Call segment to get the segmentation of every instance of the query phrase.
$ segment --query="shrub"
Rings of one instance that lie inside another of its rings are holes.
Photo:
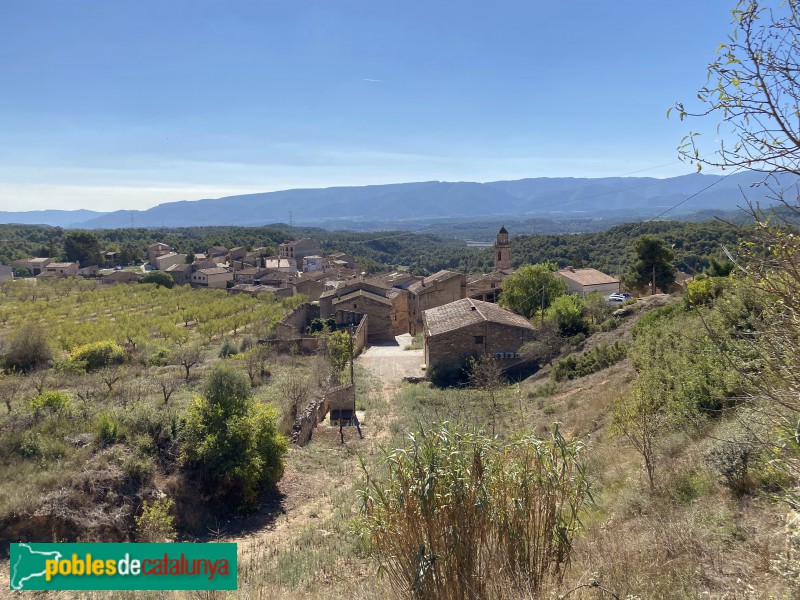
[[[37,325],[25,325],[16,331],[9,343],[3,359],[4,365],[8,370],[15,371],[28,372],[37,367],[48,364],[52,359],[52,354],[45,331]]]
[[[69,411],[72,407],[72,403],[69,397],[66,393],[53,391],[45,391],[31,399],[29,406],[32,411],[38,415],[44,412],[55,413],[59,413]]]
[[[165,497],[149,504],[145,501],[142,506],[142,513],[135,517],[136,527],[136,538],[138,542],[155,543],[171,542],[175,540],[177,535],[174,524],[174,517],[170,514],[174,508],[174,501]]]
[[[416,598],[456,599],[490,597],[489,590],[500,568],[511,583],[535,596],[544,582],[569,560],[572,538],[578,526],[577,515],[589,498],[589,486],[582,460],[583,446],[578,442],[566,443],[556,425],[548,440],[525,435],[506,444],[476,431],[465,431],[445,422],[409,435],[410,445],[390,452],[384,461],[388,472],[383,480],[368,476],[360,490],[362,515],[357,528],[369,551],[398,593]]]
[[[99,341],[82,345],[77,347],[70,352],[68,359],[68,363],[84,365],[85,370],[90,371],[114,365],[122,364],[126,358],[126,353],[124,349],[116,343],[111,341]]]
[[[741,496],[750,493],[755,487],[754,480],[750,471],[759,456],[757,439],[753,433],[739,428],[731,434],[729,439],[722,439],[716,442],[708,452],[706,457],[709,464],[722,478],[724,483],[734,495]]]
[[[731,279],[720,277],[708,277],[710,278],[697,279],[690,281],[687,287],[687,291],[684,297],[684,302],[687,307],[696,307],[710,304],[732,285]]]
[[[145,284],[154,284],[158,287],[172,288],[175,284],[174,278],[168,273],[161,271],[151,271],[145,275],[140,279],[140,283]]]
[[[229,339],[226,339],[223,343],[218,354],[219,358],[227,358],[231,356],[235,355],[239,353],[239,349],[235,343]]]
[[[94,426],[97,443],[101,446],[107,446],[115,443],[124,437],[122,433],[122,429],[118,420],[113,413],[106,411],[99,412],[95,419]]]
[[[616,342],[612,345],[601,344],[579,356],[571,355],[556,362],[550,376],[556,381],[562,381],[582,377],[606,368],[625,358],[628,350],[628,345],[623,342]]]
[[[260,490],[277,482],[283,471],[283,459],[287,449],[286,439],[277,432],[278,415],[273,407],[251,401],[249,382],[244,374],[219,364],[210,374],[203,397],[196,397],[187,414],[184,435],[183,462],[199,470],[209,491],[217,497],[227,497],[251,502]]]

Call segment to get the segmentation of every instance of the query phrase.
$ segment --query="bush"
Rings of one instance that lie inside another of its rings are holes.
[[[229,339],[226,339],[223,343],[218,354],[218,358],[227,358],[231,356],[235,355],[239,353],[239,349],[236,344]]]
[[[156,284],[157,287],[164,287],[170,289],[175,285],[175,281],[171,275],[162,271],[151,271],[145,275],[140,279],[140,283],[145,284]]]
[[[138,542],[149,543],[173,542],[177,536],[174,524],[174,517],[170,514],[174,508],[174,502],[167,498],[162,498],[149,504],[145,501],[142,506],[142,513],[135,517],[136,527],[136,538]]]
[[[113,413],[106,411],[102,411],[95,417],[94,427],[96,435],[96,441],[101,446],[107,446],[117,442],[124,437],[122,433],[122,429],[118,420]]]
[[[43,329],[36,325],[26,325],[17,330],[11,338],[6,352],[3,358],[4,365],[8,370],[25,372],[29,372],[35,368],[47,365],[52,359],[52,352],[49,346],[47,336]]]
[[[45,391],[30,400],[29,407],[37,416],[45,412],[55,413],[68,412],[72,407],[72,403],[69,397],[66,393],[53,391]]]
[[[409,435],[410,445],[386,455],[387,476],[378,480],[366,473],[366,482],[360,490],[363,517],[356,526],[372,557],[377,559],[391,586],[400,594],[419,598],[454,599],[491,597],[491,586],[509,583],[534,597],[542,585],[568,561],[572,538],[578,526],[577,515],[589,500],[589,487],[583,462],[583,446],[578,442],[566,443],[556,425],[549,439],[524,436],[507,443],[475,431],[465,431],[445,422]],[[506,579],[501,582],[496,578],[501,565]]]
[[[752,492],[755,486],[754,480],[750,471],[759,457],[758,442],[754,434],[743,429],[737,429],[730,435],[729,439],[722,439],[716,442],[708,452],[706,457],[709,464],[722,478],[724,483],[734,495],[741,496]]]
[[[623,342],[616,342],[612,345],[601,344],[579,356],[571,355],[556,362],[550,376],[556,381],[562,381],[582,377],[606,368],[625,358],[628,350],[628,345]]]
[[[126,358],[126,353],[124,349],[113,341],[99,341],[93,343],[85,344],[77,347],[70,352],[68,359],[68,363],[75,365],[83,365],[86,371],[90,371],[124,363]]]
[[[278,415],[274,408],[260,403],[254,403],[250,396],[251,387],[245,375],[219,364],[210,374],[203,397],[196,397],[188,411],[184,433],[183,462],[199,470],[203,478],[206,489],[215,496],[252,502],[259,491],[277,482],[283,471],[283,461],[287,448],[286,439],[277,432]]]

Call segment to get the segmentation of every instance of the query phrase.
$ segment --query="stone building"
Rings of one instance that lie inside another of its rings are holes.
[[[45,268],[45,272],[51,273],[63,277],[73,277],[77,276],[80,265],[76,262],[49,262]]]
[[[423,313],[425,362],[429,371],[438,369],[447,370],[461,369],[470,357],[485,356],[497,359],[503,367],[511,367],[523,361],[518,352],[523,344],[533,339],[535,335],[535,328],[525,317],[491,303],[466,298],[445,305],[427,310]]]
[[[147,247],[148,258],[149,262],[152,266],[157,267],[156,258],[169,253],[172,252],[172,248],[168,245],[163,243],[158,242],[153,244],[152,244]]]
[[[156,257],[154,260],[154,266],[159,269],[164,271],[174,265],[186,264],[187,255],[172,252]]]
[[[38,275],[44,271],[47,264],[53,262],[53,259],[49,258],[27,258],[16,260],[11,263],[11,267],[16,271],[27,270],[30,274],[35,276]]]
[[[303,259],[307,256],[321,254],[321,247],[319,243],[308,238],[301,238],[303,239],[290,241],[279,245],[279,255],[281,258],[294,259],[297,264],[302,264]]]
[[[506,271],[511,269],[511,251],[508,237],[508,233],[504,226],[502,226],[497,235],[494,247],[494,257],[495,255],[494,268],[495,271]]]
[[[450,271],[443,270],[428,277],[423,278],[408,285],[408,312],[409,333],[416,335],[423,331],[423,312],[428,309],[444,305],[461,299],[465,297],[466,283],[466,275]]]
[[[191,285],[196,286],[218,289],[226,289],[228,281],[233,281],[233,273],[227,269],[222,267],[216,267],[214,268],[201,269],[191,274]]]
[[[368,335],[369,341],[389,340],[408,331],[408,296],[405,290],[379,285],[361,280],[349,282],[335,289],[324,292],[319,298],[321,318],[336,317],[337,313],[345,311],[369,315],[369,328]]]
[[[514,272],[511,266],[511,251],[507,231],[503,225],[498,233],[493,247],[494,255],[494,269],[491,273],[470,275],[467,279],[465,297],[488,302],[497,302],[502,291],[502,282],[504,278]]]
[[[188,264],[184,263],[176,263],[167,267],[164,271],[172,276],[176,284],[183,285],[191,282],[191,275],[194,269],[193,265]]]
[[[588,293],[595,291],[605,294],[617,293],[620,292],[620,280],[595,269],[577,269],[570,266],[564,269],[557,271],[556,275],[567,281],[569,293],[575,293],[582,297]]]

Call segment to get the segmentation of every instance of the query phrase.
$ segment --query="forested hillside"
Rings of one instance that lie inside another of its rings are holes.
[[[493,254],[489,248],[468,247],[463,240],[434,234],[397,231],[361,233],[323,230],[318,228],[294,228],[281,224],[264,227],[210,227],[167,229],[118,229],[93,231],[101,247],[121,251],[133,261],[144,259],[146,246],[157,241],[168,243],[181,252],[202,252],[212,245],[258,247],[266,247],[266,252],[276,252],[278,244],[286,240],[305,236],[320,240],[324,253],[345,252],[361,259],[362,265],[370,271],[379,271],[401,266],[409,267],[413,272],[424,274],[444,269],[475,272],[491,270]],[[716,220],[701,222],[681,222],[665,221],[623,224],[602,232],[567,234],[536,234],[511,237],[513,265],[551,261],[562,267],[568,265],[594,267],[613,274],[625,273],[633,262],[632,240],[646,232],[658,235],[674,248],[677,268],[690,273],[701,271],[709,265],[709,256],[720,256],[722,244],[734,253],[738,242],[752,229],[752,225],[735,225]],[[5,263],[29,255],[60,257],[64,255],[63,240],[70,230],[32,225],[0,225],[0,262]]]

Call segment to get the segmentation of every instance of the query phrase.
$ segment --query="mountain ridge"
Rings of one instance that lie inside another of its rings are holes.
[[[479,183],[433,181],[320,188],[303,188],[203,199],[165,202],[145,210],[87,211],[50,211],[0,212],[0,222],[53,225],[68,228],[101,229],[140,227],[183,227],[217,225],[259,226],[286,220],[291,209],[295,223],[309,225],[340,220],[352,220],[369,222],[448,218],[470,218],[500,215],[535,216],[561,218],[577,215],[583,218],[621,212],[629,213],[633,218],[652,218],[671,208],[671,216],[706,210],[731,210],[745,203],[742,190],[747,188],[746,196],[749,201],[765,203],[771,202],[769,189],[757,186],[767,175],[758,171],[722,175],[693,174],[661,179],[649,177],[563,178],[530,178]],[[798,180],[794,177],[782,176],[775,180],[783,187]]]

